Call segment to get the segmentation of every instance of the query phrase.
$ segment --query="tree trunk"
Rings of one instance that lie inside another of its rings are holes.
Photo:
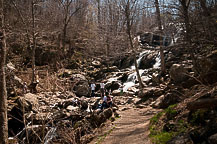
[[[196,58],[194,55],[194,52],[192,48],[190,47],[192,43],[192,39],[190,33],[190,23],[188,9],[190,2],[190,0],[179,0],[182,6],[183,12],[184,21],[186,29],[185,39],[187,43],[189,46],[188,51],[189,49],[189,53],[191,57],[193,63],[193,67],[194,67],[196,73],[199,74],[200,72],[199,67],[197,63]]]
[[[164,39],[160,40],[160,51],[161,65],[161,72],[163,75],[166,71],[165,64],[164,52],[163,47],[163,40]],[[158,0],[155,0],[156,15],[157,16],[158,28],[161,35],[163,34],[162,30],[162,26],[160,12],[159,4]]]
[[[32,14],[32,33],[33,41],[32,56],[32,83],[36,82],[35,81],[35,58],[36,44],[35,28],[35,15],[34,4],[35,6],[34,0],[32,0],[32,6],[31,4]]]
[[[63,57],[65,54],[65,46],[66,40],[67,28],[67,24],[65,23],[63,28],[63,32],[62,43],[62,47]]]
[[[182,4],[183,11],[184,21],[186,29],[186,37],[185,37],[187,42],[190,43],[191,43],[190,28],[190,24],[188,12],[188,5],[186,5],[186,0],[182,0],[181,4]]]
[[[208,30],[209,39],[213,41],[214,39],[213,31],[215,30],[212,30],[213,24],[212,23],[211,14],[208,8],[207,9],[206,0],[200,0],[200,5],[203,10],[203,14],[205,17],[205,21],[203,21],[204,25],[209,25]]]
[[[142,91],[142,88],[144,88],[144,84],[142,83],[141,76],[140,76],[138,67],[136,59],[136,55],[135,48],[133,44],[131,33],[131,28],[133,20],[131,19],[130,18],[130,8],[129,4],[130,6],[129,0],[128,0],[125,11],[126,18],[127,24],[127,32],[130,43],[131,48],[134,54],[134,60],[135,66],[137,77],[137,78],[139,82],[140,91]],[[136,43],[138,42],[136,39]]]
[[[156,14],[157,18],[158,28],[161,34],[162,34],[162,25],[161,21],[160,12],[159,4],[158,0],[155,0],[155,2]]]
[[[101,7],[100,9],[101,5],[101,0],[97,0],[98,4],[98,24],[100,28],[101,26]]]
[[[8,142],[8,128],[7,111],[7,98],[6,81],[5,74],[6,56],[6,42],[5,31],[4,16],[4,12],[3,14],[4,8],[4,2],[5,1],[1,0],[0,5],[1,5],[0,9],[1,17],[0,16],[1,21],[0,28],[1,26],[0,37],[0,140],[1,144],[7,144]]]

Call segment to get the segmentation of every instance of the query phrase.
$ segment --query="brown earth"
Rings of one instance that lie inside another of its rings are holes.
[[[160,110],[153,109],[153,108],[149,106],[145,106],[142,108],[136,108],[132,105],[123,105],[119,107],[120,111],[118,113],[120,114],[120,118],[118,118],[113,122],[111,122],[106,126],[96,133],[97,137],[89,144],[151,144],[150,138],[148,137],[149,133],[148,127],[149,125],[149,120]]]

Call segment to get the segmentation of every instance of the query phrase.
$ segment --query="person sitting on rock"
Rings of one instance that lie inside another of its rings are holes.
[[[112,99],[110,95],[107,95],[107,105],[108,107],[112,107]]]
[[[107,108],[112,107],[112,99],[108,92],[106,92],[106,94],[103,98],[102,109],[103,109]]]
[[[102,106],[101,109],[104,109],[108,107],[107,101],[107,97],[108,93],[107,91],[106,94],[103,98]]]

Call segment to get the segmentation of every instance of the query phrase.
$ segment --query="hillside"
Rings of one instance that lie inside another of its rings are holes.
[[[216,19],[217,13],[217,2],[213,0],[209,1],[181,0],[169,1],[155,0],[151,1],[143,0],[95,0],[9,0],[1,0],[0,5],[0,118],[0,144],[7,144],[88,144],[167,144],[217,144],[217,23]]]

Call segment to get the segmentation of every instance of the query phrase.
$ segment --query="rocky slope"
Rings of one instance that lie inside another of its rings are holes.
[[[166,109],[151,119],[150,131],[152,139],[156,143],[183,143],[198,143],[199,140],[207,144],[211,143],[215,140],[216,130],[216,119],[217,112],[215,108],[216,104],[211,101],[216,100],[216,83],[217,79],[216,72],[217,65],[216,56],[217,52],[213,50],[209,53],[201,52],[197,60],[199,66],[195,69],[192,64],[188,50],[182,45],[177,45],[166,48],[165,55],[167,72],[163,77],[160,73],[160,64],[159,53],[155,50],[140,49],[137,60],[142,78],[145,88],[140,92],[135,72],[135,68],[132,62],[133,58],[129,55],[125,55],[125,57],[111,60],[112,66],[108,66],[102,59],[93,59],[75,62],[76,69],[61,69],[55,73],[48,73],[43,67],[38,73],[39,83],[36,88],[38,93],[23,93],[24,80],[29,85],[29,73],[20,73],[12,64],[8,64],[8,73],[7,78],[9,101],[8,111],[9,123],[9,133],[12,142],[16,141],[20,143],[30,141],[34,143],[87,143],[94,137],[93,132],[114,114],[117,115],[117,107],[103,111],[97,109],[98,105],[101,101],[98,82],[104,80],[106,89],[111,92],[115,99],[127,99],[127,103],[132,101],[133,105],[143,108],[146,104],[158,109]],[[97,92],[95,98],[90,98],[90,93],[89,84],[94,81],[97,83]],[[204,100],[210,100],[208,106]],[[117,105],[121,101],[115,101]],[[200,72],[198,75],[198,67]],[[196,106],[200,104],[204,106]]]

